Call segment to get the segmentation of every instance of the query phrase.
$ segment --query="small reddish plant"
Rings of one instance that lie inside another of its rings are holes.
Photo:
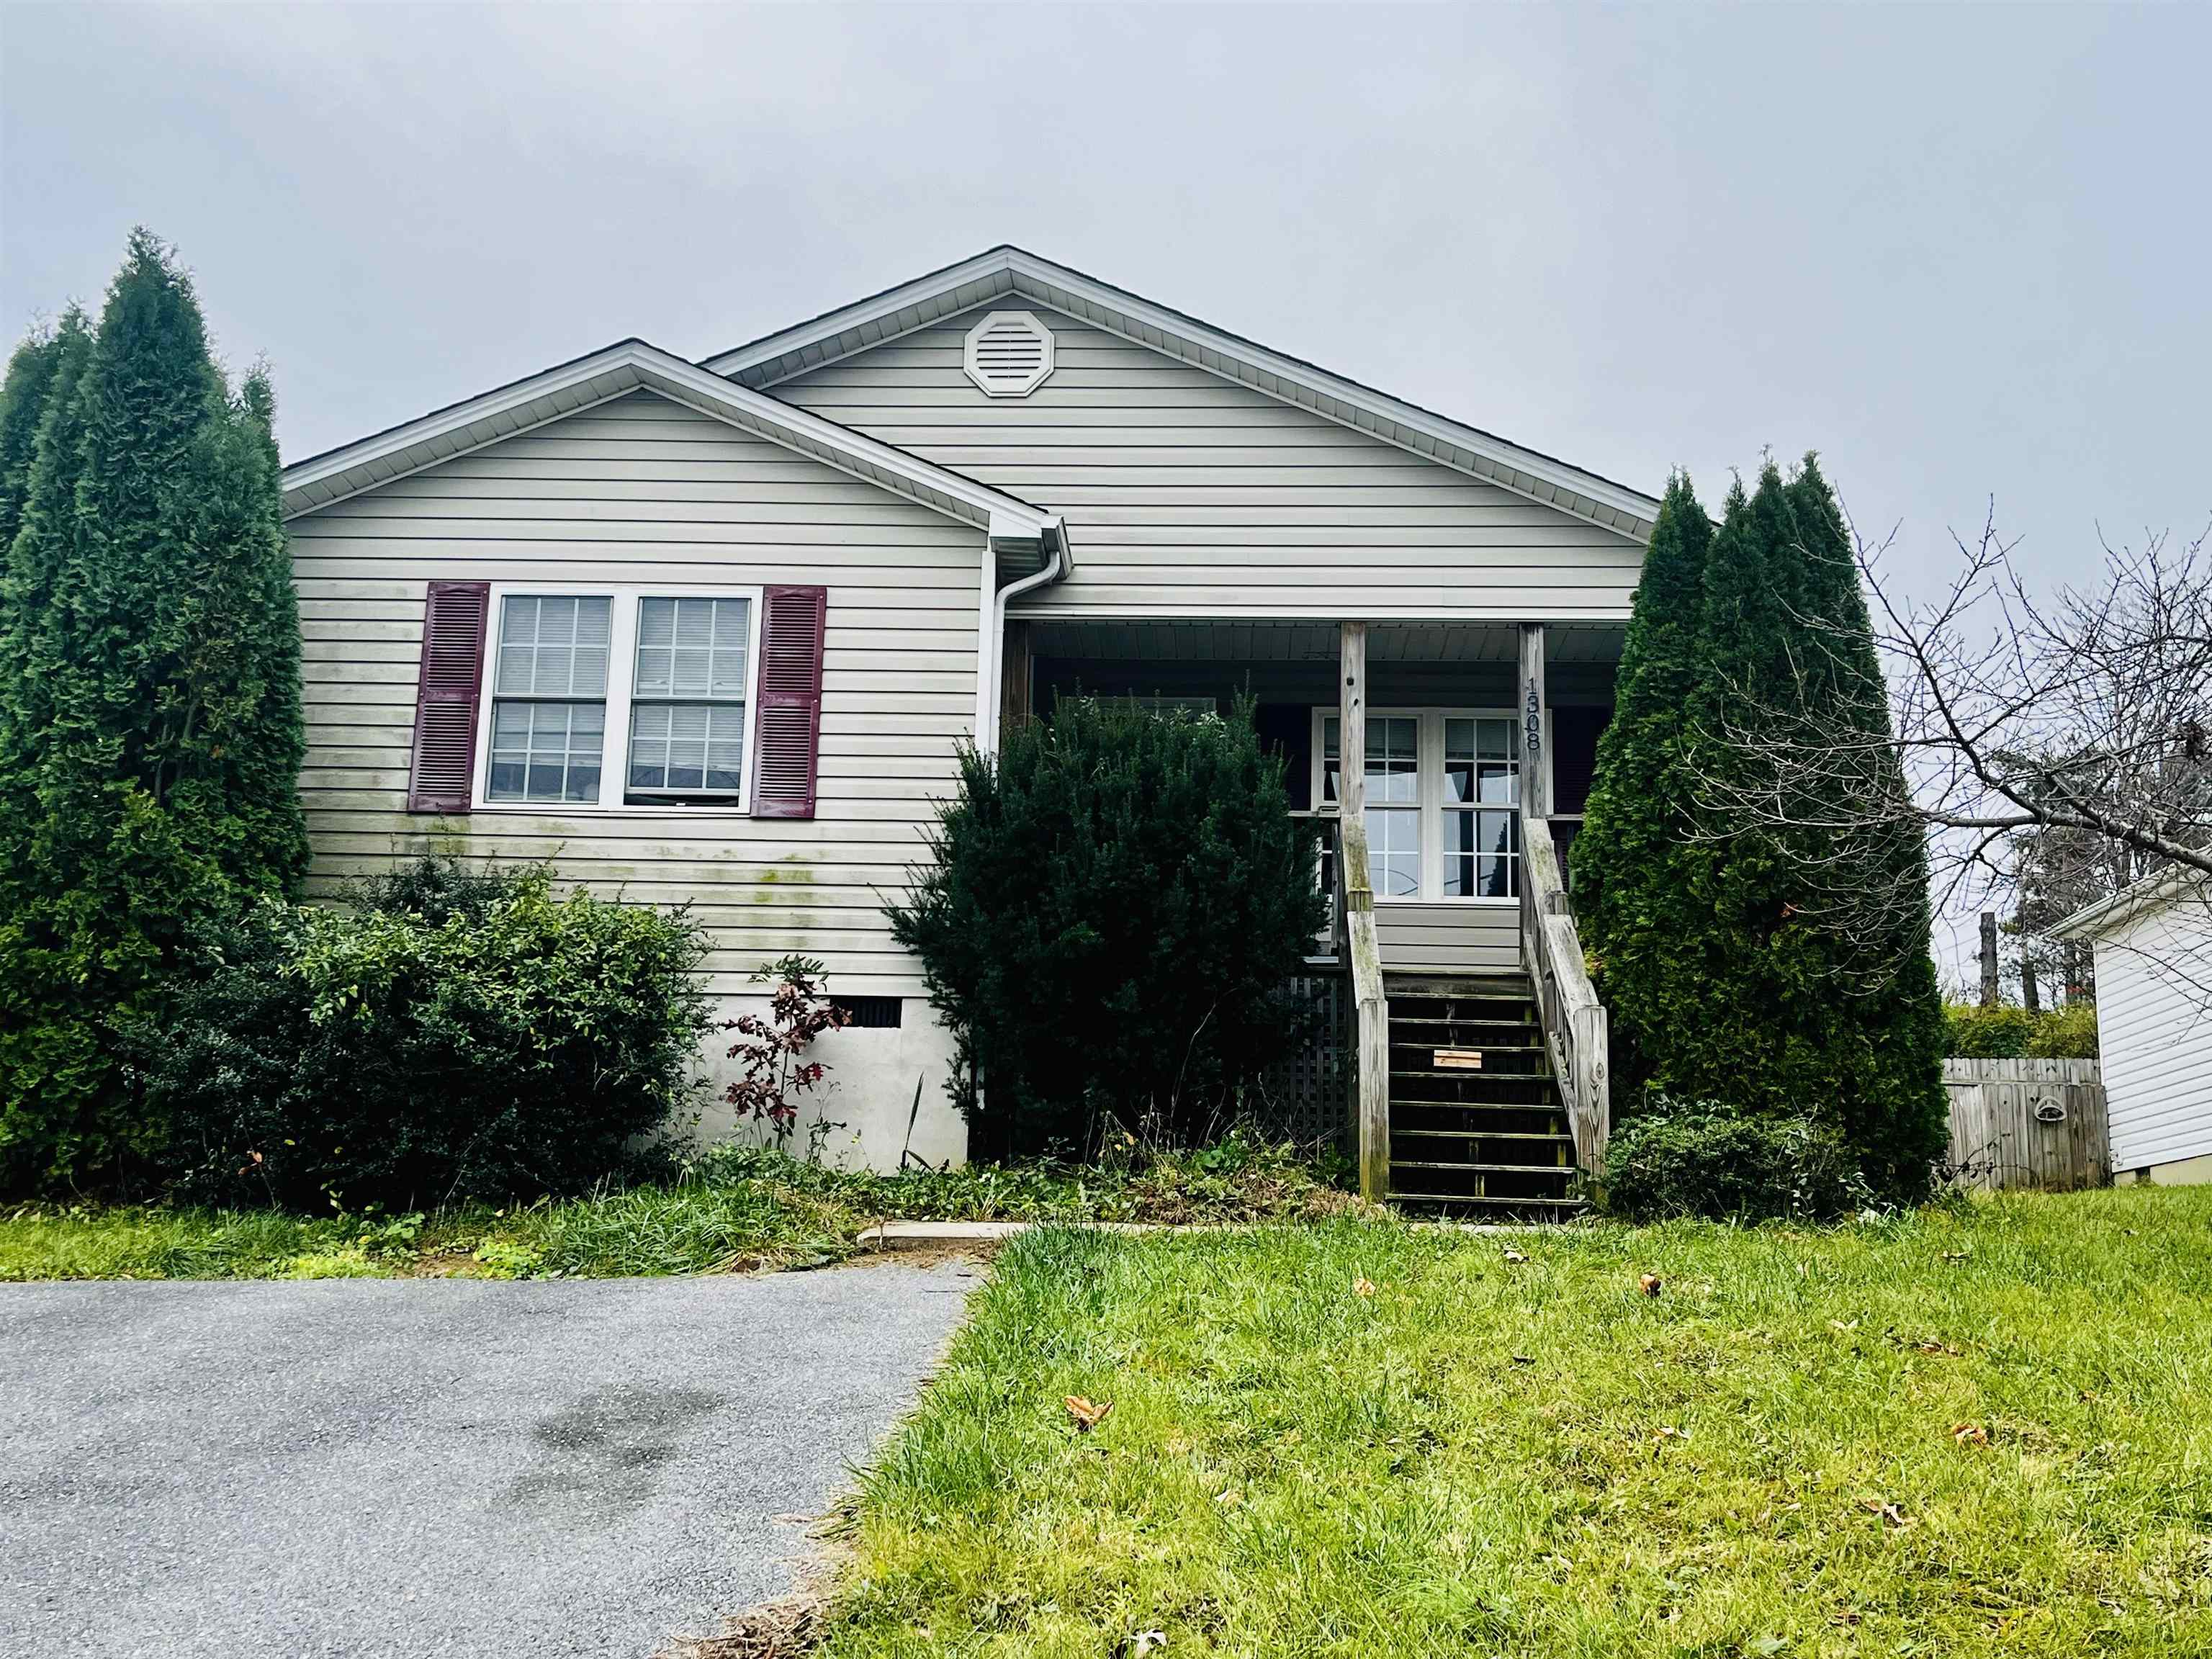
[[[823,963],[793,954],[772,962],[753,975],[753,981],[772,983],[768,1018],[748,1012],[726,1023],[725,1028],[740,1034],[727,1054],[740,1063],[739,1075],[730,1084],[725,1098],[744,1116],[769,1121],[780,1140],[789,1136],[799,1114],[798,1097],[820,1085],[827,1070],[822,1062],[803,1057],[819,1034],[849,1024],[851,1014],[828,998]]]

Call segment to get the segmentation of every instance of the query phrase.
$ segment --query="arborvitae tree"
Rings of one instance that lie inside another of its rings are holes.
[[[1820,905],[1836,994],[1830,1046],[1851,1057],[1855,1066],[1836,1102],[1836,1115],[1861,1153],[1869,1181],[1879,1189],[1899,1196],[1918,1196],[1948,1140],[1948,1102],[1941,1079],[1945,1035],[1941,987],[1932,956],[1929,855],[1919,822],[1905,805],[1910,791],[1896,748],[1889,697],[1847,525],[1814,455],[1808,454],[1787,487],[1808,566],[1804,617],[1814,635],[1808,653],[1815,670],[1802,688],[1800,708],[1842,717],[1863,741],[1839,758],[1830,787],[1851,789],[1862,800],[1896,800],[1899,810],[1861,816],[1871,827],[1839,846],[1834,835],[1809,830],[1828,843],[1816,851],[1853,866],[1843,890],[1867,894],[1867,903]],[[1802,815],[1811,827],[1844,821],[1849,816],[1814,800]]]
[[[37,434],[53,378],[66,349],[62,333],[41,331],[24,340],[9,359],[3,383],[0,381],[0,559],[13,542],[27,485]],[[82,331],[82,317],[72,307],[64,328]]]
[[[58,619],[50,601],[76,532],[75,488],[82,461],[82,406],[76,392],[92,349],[92,331],[82,312],[71,307],[54,336],[20,349],[10,367],[6,392],[11,453],[19,422],[28,426],[29,441],[20,474],[20,495],[11,489],[4,506],[8,538],[0,568],[0,789],[10,801],[25,801],[37,786],[36,769],[52,726],[50,656],[58,640]],[[27,843],[30,818],[20,811],[0,815],[0,896]]]
[[[10,817],[0,849],[0,1184],[16,1188],[111,1176],[158,1137],[118,1093],[112,1022],[160,995],[162,974],[192,933],[261,894],[290,892],[304,868],[307,846],[295,788],[302,748],[296,606],[282,526],[279,477],[267,383],[256,375],[234,397],[212,361],[190,282],[153,236],[136,232],[89,348],[65,346],[52,381],[8,577],[9,621],[25,641],[7,659],[4,780]]]
[[[1632,1112],[1651,1073],[1651,1055],[1680,1012],[1679,982],[1693,969],[1683,947],[1696,931],[1680,864],[1689,837],[1691,793],[1682,763],[1687,708],[1698,686],[1705,572],[1714,530],[1685,474],[1671,477],[1653,528],[1617,673],[1615,710],[1601,738],[1584,824],[1571,848],[1574,903],[1608,1005],[1613,1044],[1613,1097],[1618,1109]]]
[[[957,798],[943,810],[933,863],[919,871],[912,895],[889,909],[895,936],[921,958],[930,994],[983,1086],[963,1100],[983,1154],[1094,1150],[1111,1125],[1188,1145],[1238,1116],[1241,1091],[1279,1051],[1294,1014],[1283,993],[1325,918],[1308,848],[1289,811],[1282,759],[1262,746],[1247,703],[1225,720],[1158,714],[1123,703],[1070,698],[1049,722],[1010,726],[995,760],[967,754]]]
[[[1618,877],[1600,905],[1599,951],[1607,994],[1634,1048],[1637,1083],[1671,1096],[1833,1121],[1850,1142],[1874,1189],[1903,1200],[1923,1195],[1943,1136],[1941,1006],[1929,955],[1924,856],[1914,833],[1871,842],[1851,828],[1863,814],[1828,811],[1812,795],[1792,802],[1786,827],[1734,823],[1713,805],[1763,775],[1771,750],[1833,732],[1838,711],[1847,709],[1869,741],[1838,756],[1824,788],[1902,792],[1905,784],[1888,738],[1887,700],[1840,512],[1811,462],[1790,482],[1770,463],[1750,494],[1736,484],[1705,562],[1692,693],[1680,707],[1671,775],[1658,781],[1674,811],[1665,842],[1618,853],[1650,890],[1648,949],[1610,955],[1616,936],[1629,937]],[[1885,902],[1858,908],[1842,900],[1855,871]],[[1619,775],[1608,810],[1626,811]]]

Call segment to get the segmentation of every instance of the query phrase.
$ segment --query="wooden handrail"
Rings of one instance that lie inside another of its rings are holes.
[[[1389,1187],[1389,1019],[1369,872],[1368,846],[1364,824],[1356,816],[1336,819],[1335,874],[1337,937],[1340,957],[1348,966],[1352,997],[1354,1038],[1349,1076],[1349,1108],[1357,1144],[1361,1194],[1376,1202],[1387,1198]]]
[[[1520,908],[1522,959],[1537,1000],[1540,1024],[1562,1098],[1567,1107],[1579,1167],[1594,1174],[1602,1169],[1610,1122],[1607,1015],[1589,978],[1549,819],[1527,811],[1525,804],[1521,813],[1522,876]]]

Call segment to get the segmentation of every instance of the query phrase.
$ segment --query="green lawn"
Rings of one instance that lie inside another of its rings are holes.
[[[866,1476],[823,1655],[1247,1655],[2060,1656],[2212,1654],[2212,1191],[2135,1190],[1994,1200],[1830,1232],[1673,1226],[1457,1237],[1354,1220],[1251,1235],[1132,1237],[1040,1231],[1006,1251],[924,1401]],[[1079,1432],[1062,1401],[1072,1394],[1112,1408],[1094,1432]]]
[[[681,1180],[572,1200],[506,1206],[465,1205],[419,1214],[295,1216],[280,1211],[27,1205],[0,1212],[0,1282],[61,1279],[210,1279],[395,1276],[431,1273],[483,1277],[623,1276],[736,1271],[823,1264],[852,1254],[860,1230],[884,1218],[1217,1221],[1299,1220],[1358,1206],[1289,1148],[1237,1136],[1197,1152],[1129,1156],[1103,1167],[986,1167],[884,1176],[832,1170],[761,1149],[724,1148],[707,1156]]]

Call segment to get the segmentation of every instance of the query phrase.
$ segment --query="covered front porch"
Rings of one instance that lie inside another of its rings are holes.
[[[1567,856],[1589,791],[1599,734],[1610,715],[1625,624],[1583,622],[1121,620],[1010,619],[1003,650],[1003,722],[1046,716],[1066,697],[1117,697],[1216,714],[1249,696],[1262,740],[1284,757],[1292,811],[1314,821],[1325,887],[1336,895],[1329,938],[1316,944],[1315,969],[1345,975],[1343,1044],[1352,1124],[1369,1194],[1496,1206],[1564,1203],[1516,1179],[1537,1142],[1559,1142],[1558,1174],[1594,1164],[1604,1141],[1602,1012],[1588,989],[1566,894]],[[1558,1133],[1540,1132],[1533,1113],[1555,1115]],[[1523,1036],[1505,1002],[1524,1002]]]

